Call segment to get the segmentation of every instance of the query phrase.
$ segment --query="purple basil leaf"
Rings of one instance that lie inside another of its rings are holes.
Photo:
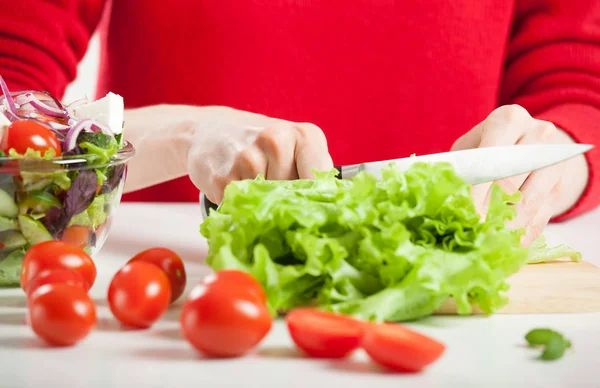
[[[118,165],[112,168],[112,173],[104,183],[101,189],[100,194],[104,194],[112,192],[115,188],[120,182],[123,175],[125,171],[125,166],[124,164]]]
[[[80,155],[84,153],[80,146],[79,145],[75,145],[77,146],[73,149],[69,151],[64,152],[63,155],[64,156],[75,156]]]
[[[65,215],[68,220],[87,209],[92,202],[96,194],[97,184],[98,184],[96,171],[92,170],[82,170],[74,180],[66,195],[64,207],[65,209]]]
[[[53,205],[48,211],[41,221],[52,236],[56,239],[61,238],[64,230],[68,222],[62,209]]]

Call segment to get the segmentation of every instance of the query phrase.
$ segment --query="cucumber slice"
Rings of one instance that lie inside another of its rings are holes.
[[[21,214],[27,214],[30,210],[34,213],[46,213],[52,206],[61,207],[61,203],[55,196],[50,193],[43,191],[32,191],[27,193],[24,197],[19,199],[19,206]]]
[[[2,251],[11,251],[17,248],[23,247],[27,244],[27,240],[25,238],[22,234],[16,231],[8,231],[0,233],[0,241],[3,245],[2,247]]]
[[[17,205],[13,199],[13,197],[4,190],[0,189],[0,216],[11,218],[15,218],[18,214],[18,209]]]
[[[18,224],[16,219],[12,219],[0,216],[0,232],[11,230],[14,230],[18,228]]]
[[[7,257],[0,261],[0,286],[16,286],[20,285],[20,275],[22,264],[23,259],[25,254],[22,249],[18,249],[11,252]]]
[[[18,218],[21,231],[25,237],[28,242],[33,245],[41,242],[46,241],[53,240],[52,236],[45,227],[39,220],[36,220],[29,216],[25,215],[20,215]]]

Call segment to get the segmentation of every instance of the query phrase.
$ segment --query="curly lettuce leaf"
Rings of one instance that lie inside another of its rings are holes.
[[[266,289],[269,307],[273,313],[308,304],[370,320],[383,321],[406,321],[430,315],[450,297],[455,298],[458,314],[471,314],[474,306],[491,315],[506,304],[507,279],[529,261],[535,251],[520,244],[524,229],[510,229],[504,225],[516,216],[514,204],[520,200],[520,193],[509,195],[494,184],[486,219],[480,219],[470,194],[470,186],[446,163],[417,163],[404,173],[390,165],[383,170],[380,181],[368,173],[360,173],[351,180],[336,180],[337,171],[315,173],[315,180],[267,181],[261,177],[232,183],[226,188],[223,201],[218,211],[212,211],[201,227],[201,234],[207,238],[209,246],[207,262],[214,270],[234,268],[250,272]],[[543,246],[538,253],[547,258],[549,251]]]
[[[580,252],[574,251],[570,246],[563,244],[550,248],[547,245],[545,236],[541,235],[529,245],[530,253],[528,261],[529,264],[535,264],[542,263],[558,259],[567,258],[574,262],[578,262],[581,261],[582,256]]]
[[[71,184],[71,181],[68,170],[55,170],[57,171],[39,172],[20,171],[22,182],[23,190],[27,191],[34,190],[41,190],[53,184],[65,191],[69,189]],[[56,157],[56,153],[54,149],[50,148],[43,153],[40,151],[29,148],[24,154],[20,154],[13,149],[10,149],[8,156],[17,159],[35,159],[50,160]]]

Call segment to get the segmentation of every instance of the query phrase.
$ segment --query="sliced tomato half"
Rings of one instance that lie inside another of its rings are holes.
[[[350,317],[342,315],[309,308],[301,308],[290,311],[286,317],[286,323],[291,337],[295,344],[309,356],[320,358],[342,358],[347,356],[360,347],[364,332],[365,325],[361,322]]]
[[[362,344],[363,348],[373,361],[382,366],[395,371],[412,373],[418,372],[438,359],[442,355],[445,350],[445,345],[434,339],[409,329],[402,325],[389,323],[372,324],[367,327]]]

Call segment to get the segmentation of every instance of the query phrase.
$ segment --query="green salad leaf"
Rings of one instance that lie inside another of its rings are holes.
[[[105,205],[111,205],[111,194],[105,194],[103,195],[97,195],[89,206],[85,210],[71,218],[68,226],[75,225],[88,226],[95,229],[106,221],[107,217],[107,213],[105,209]]]
[[[485,220],[480,219],[470,194],[470,186],[446,163],[416,163],[404,173],[390,165],[384,169],[379,180],[367,173],[360,173],[351,180],[335,179],[337,171],[316,173],[314,180],[270,181],[261,178],[234,182],[227,186],[219,211],[212,211],[199,230],[208,239],[209,249],[207,263],[215,270],[234,268],[250,272],[265,288],[272,313],[310,304],[328,310],[376,321],[407,321],[430,315],[450,297],[455,300],[458,314],[470,314],[475,306],[490,315],[506,304],[507,278],[527,263],[533,251],[519,244],[524,231],[509,229],[504,223],[516,217],[514,204],[520,200],[520,192],[508,196],[499,186],[493,185],[488,214]],[[542,247],[538,245],[536,260],[545,260]]]
[[[71,184],[71,181],[68,170],[62,170],[38,172],[32,172],[24,170],[20,172],[22,180],[21,184],[24,191],[37,190],[41,190],[53,184],[65,191],[69,189]],[[9,157],[17,159],[41,159],[50,160],[56,157],[56,153],[54,149],[50,148],[43,153],[43,154],[39,151],[28,148],[24,154],[19,154],[13,149],[9,149]]]
[[[571,342],[560,333],[554,330],[547,328],[538,328],[530,331],[526,334],[525,338],[530,347],[543,347],[543,351],[540,355],[540,359],[548,361],[558,359],[562,357],[567,349],[571,348],[572,346]]]

